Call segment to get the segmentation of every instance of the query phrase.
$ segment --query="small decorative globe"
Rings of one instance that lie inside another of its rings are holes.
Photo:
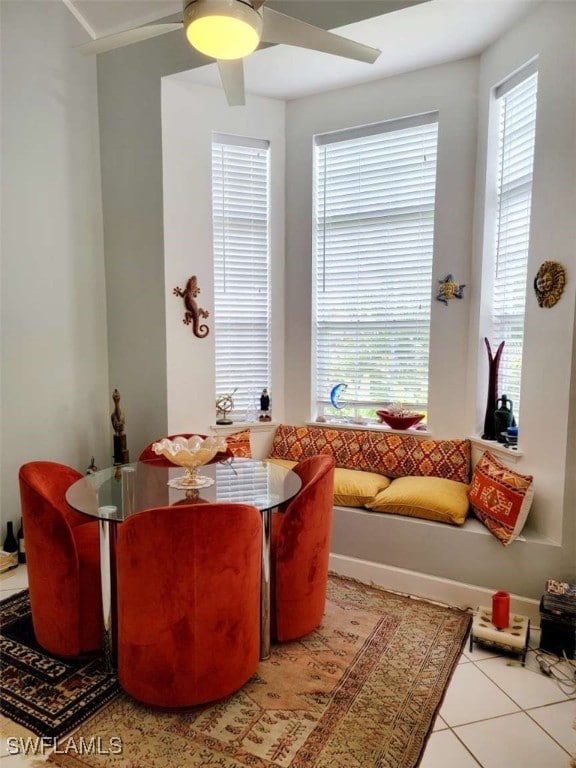
[[[216,405],[217,412],[222,415],[217,420],[217,424],[231,424],[232,422],[227,415],[229,413],[234,409],[234,404],[233,395],[236,390],[232,394],[222,395],[217,398]]]

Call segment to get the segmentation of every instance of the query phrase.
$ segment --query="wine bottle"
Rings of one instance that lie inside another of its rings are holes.
[[[7,533],[3,543],[3,551],[10,554],[14,554],[14,561],[12,567],[16,567],[18,564],[18,544],[13,531],[13,524],[10,520],[7,523]]]
[[[23,564],[26,563],[26,554],[24,534],[23,525],[22,519],[21,519],[19,528],[17,536],[18,550],[18,562]]]

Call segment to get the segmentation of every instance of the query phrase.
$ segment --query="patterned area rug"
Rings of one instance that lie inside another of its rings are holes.
[[[119,693],[119,686],[115,679],[103,673],[102,658],[94,655],[77,660],[55,658],[42,649],[36,642],[32,626],[28,593],[24,591],[1,602],[0,657],[1,670],[0,693],[0,713],[40,736],[54,738],[67,733],[91,716]]]
[[[273,646],[271,659],[260,663],[257,673],[238,693],[215,704],[183,712],[154,711],[139,705],[125,695],[119,697],[60,745],[48,760],[68,768],[133,768],[140,765],[149,768],[301,768],[413,768],[418,764],[448,683],[461,652],[472,619],[467,613],[395,595],[348,580],[331,576],[325,621],[317,631],[298,642]]]

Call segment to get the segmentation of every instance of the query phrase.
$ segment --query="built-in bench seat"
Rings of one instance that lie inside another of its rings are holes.
[[[419,518],[456,525],[464,525],[469,509],[468,494],[471,460],[471,447],[469,439],[437,440],[411,433],[402,434],[367,430],[339,429],[332,426],[296,426],[280,424],[276,430],[268,460],[291,467],[302,459],[317,454],[330,454],[336,461],[335,482],[335,505]]]
[[[267,460],[290,465],[313,453],[329,453],[336,458],[335,500],[331,541],[330,568],[337,573],[380,585],[385,588],[455,605],[468,606],[486,603],[495,589],[504,588],[516,595],[531,595],[530,599],[515,597],[516,610],[537,622],[539,601],[535,599],[542,587],[542,575],[533,563],[553,562],[560,545],[527,525],[515,535],[516,546],[504,546],[480,518],[469,512],[471,465],[471,448],[469,440],[435,440],[412,431],[404,433],[310,425],[301,427],[281,424],[276,431]],[[410,501],[405,482],[421,485],[421,508],[407,511]],[[446,507],[446,488],[456,487],[460,494],[455,514]],[[393,490],[398,497],[404,491],[404,505],[394,503],[388,512],[383,501]],[[433,505],[429,491],[439,481],[444,481]],[[358,487],[350,489],[350,479],[358,483]],[[379,500],[380,511],[376,513],[375,500]]]

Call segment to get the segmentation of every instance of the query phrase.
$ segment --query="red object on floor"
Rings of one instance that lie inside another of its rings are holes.
[[[325,607],[334,495],[334,458],[328,455],[316,455],[303,460],[292,469],[301,477],[302,487],[296,497],[286,505],[285,510],[274,513],[272,517],[271,574],[271,618],[272,636],[279,641],[293,640],[311,632],[321,623]]]
[[[125,691],[143,704],[165,708],[194,706],[222,698],[239,689],[255,673],[259,660],[260,638],[260,595],[262,520],[257,507],[236,503],[206,503],[154,508],[134,515],[120,525],[117,542],[118,647],[118,678]]]
[[[23,525],[26,532],[26,553],[32,621],[35,635],[39,644],[49,652],[59,656],[70,657],[101,648],[103,632],[98,523],[70,507],[65,499],[66,489],[83,476],[73,468],[55,462],[36,461],[24,464],[19,470],[19,479]]]
[[[502,591],[497,591],[492,598],[492,622],[497,629],[504,629],[509,626],[510,608],[510,596],[508,592]]]

